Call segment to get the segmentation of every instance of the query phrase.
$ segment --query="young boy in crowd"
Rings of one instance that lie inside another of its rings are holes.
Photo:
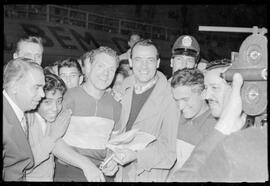
[[[73,58],[67,58],[58,64],[58,74],[61,79],[65,82],[66,86],[69,90],[71,88],[78,87],[83,81],[83,76],[81,67],[77,60]]]
[[[27,116],[29,123],[29,140],[30,144],[33,154],[34,158],[38,158],[40,155],[49,157],[44,161],[38,165],[35,165],[35,168],[27,172],[26,181],[53,181],[54,169],[55,165],[54,160],[54,156],[55,156],[64,161],[82,169],[88,181],[91,180],[92,173],[91,167],[95,166],[89,161],[89,159],[83,156],[76,152],[65,143],[62,138],[69,124],[70,119],[71,115],[71,111],[69,110],[62,111],[62,104],[63,96],[66,90],[65,84],[59,77],[54,74],[47,73],[49,74],[45,74],[45,84],[44,89],[45,97],[46,98],[42,99],[35,112],[28,113]]]
[[[172,172],[176,169],[181,167],[190,154],[197,145],[213,130],[215,125],[217,121],[211,114],[211,112],[207,103],[202,97],[201,94],[204,89],[204,76],[202,72],[198,69],[194,68],[183,68],[185,69],[178,70],[173,74],[171,82],[172,90],[172,94],[178,106],[179,111],[181,114],[179,122],[177,138],[176,145],[177,157],[177,161],[173,168]]]

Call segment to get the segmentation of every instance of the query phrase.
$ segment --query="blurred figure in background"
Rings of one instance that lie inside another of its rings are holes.
[[[135,43],[143,39],[139,36],[141,35],[135,34],[131,34],[128,42],[128,46],[131,47],[127,50],[128,51],[124,53],[119,56],[120,61],[123,60],[128,60],[130,57],[131,48],[133,47]]]
[[[14,53],[13,54],[13,59],[20,57],[28,58],[33,60],[40,65],[41,65],[42,61],[42,57],[44,49],[43,47],[42,40],[40,37],[33,36],[30,36],[26,37],[20,38],[16,45],[16,49]]]
[[[128,71],[123,66],[119,66],[115,74],[115,76],[112,86],[112,94],[114,97],[116,101],[120,101],[122,97],[121,93],[121,89],[124,79],[128,77],[129,75]]]

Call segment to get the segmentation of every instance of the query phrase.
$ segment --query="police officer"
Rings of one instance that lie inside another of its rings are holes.
[[[170,66],[172,67],[172,73],[173,73],[180,69],[187,68],[192,68],[197,67],[197,65],[200,60],[200,47],[198,42],[193,36],[187,35],[182,35],[176,40],[172,48],[172,53],[171,62]],[[203,70],[204,66],[205,65],[202,65],[202,69],[199,70]]]

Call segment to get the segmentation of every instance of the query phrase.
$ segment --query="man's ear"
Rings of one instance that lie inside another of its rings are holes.
[[[18,57],[17,53],[13,53],[13,59],[19,58]]]
[[[173,68],[173,62],[174,62],[172,57],[170,60],[170,67]]]
[[[159,68],[160,62],[160,57],[157,61],[157,67],[155,68]]]
[[[129,56],[128,62],[129,60],[129,66],[132,67],[134,67],[132,65],[132,61],[130,57]]]
[[[128,45],[131,49],[132,45],[131,47],[131,43],[132,42],[128,41]]]
[[[13,81],[12,80],[9,84],[9,88],[11,91],[11,93],[15,95],[16,93],[17,95],[17,82]]]
[[[79,80],[79,85],[81,85],[83,81],[84,75],[80,75]]]

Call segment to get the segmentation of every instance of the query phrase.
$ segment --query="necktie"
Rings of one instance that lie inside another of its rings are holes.
[[[24,131],[26,135],[28,141],[29,139],[29,129],[28,120],[26,115],[25,114],[23,119],[24,125]]]

